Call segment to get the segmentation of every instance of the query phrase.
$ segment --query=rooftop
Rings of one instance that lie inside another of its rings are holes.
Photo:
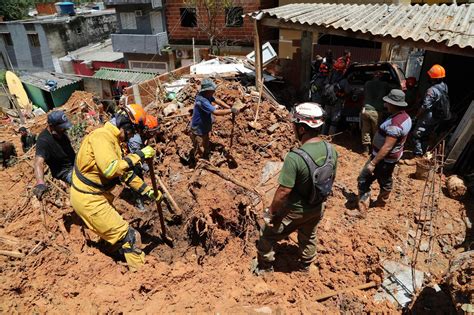
[[[474,54],[471,48],[474,48],[474,4],[452,5],[398,5],[376,4],[334,4],[326,3],[302,4],[291,4],[279,7],[254,12],[247,14],[257,20],[267,20],[263,25],[282,28],[297,25],[302,29],[306,27],[318,28],[320,32],[335,30],[345,31],[375,37],[374,40],[385,38],[408,40],[433,44],[441,44],[448,47],[467,48],[468,54]]]
[[[59,73],[51,72],[38,72],[19,77],[23,83],[32,85],[45,91],[49,92],[50,88],[46,84],[47,81],[50,80],[56,81],[57,83],[56,89],[59,89],[82,80],[82,78],[71,75]]]
[[[0,24],[9,24],[22,23],[24,24],[29,23],[36,24],[34,23],[46,24],[63,23],[67,23],[81,17],[90,18],[90,17],[106,15],[115,15],[115,9],[107,9],[105,10],[86,10],[82,12],[76,12],[75,16],[56,15],[58,14],[50,15],[42,15],[27,19],[21,20],[17,20],[0,22]]]
[[[68,53],[68,55],[62,58],[67,58],[71,60],[91,61],[110,62],[115,62],[120,61],[123,57],[123,53],[113,51],[111,39],[108,39],[103,42],[99,43],[95,43],[79,49]]]
[[[147,80],[152,79],[158,75],[153,72],[138,70],[123,69],[103,67],[95,73],[93,77],[104,80],[123,82],[126,82],[134,84],[142,82]]]

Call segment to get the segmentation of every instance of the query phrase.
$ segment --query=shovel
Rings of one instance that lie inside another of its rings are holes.
[[[252,128],[256,130],[258,130],[262,129],[262,128],[261,124],[257,122],[258,118],[259,109],[262,97],[263,89],[263,84],[264,80],[262,77],[262,81],[260,83],[260,88],[258,101],[254,121],[248,123],[248,125]]]
[[[159,216],[161,228],[161,233],[160,235],[162,239],[168,246],[173,247],[173,239],[166,235],[166,229],[163,212],[161,205],[161,203],[155,200],[157,209]],[[157,182],[154,169],[153,163],[153,159],[149,159],[148,158],[147,163],[149,167],[151,180],[152,182],[152,186],[155,192],[159,191],[158,190]]]

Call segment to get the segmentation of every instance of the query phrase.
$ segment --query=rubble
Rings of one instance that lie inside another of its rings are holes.
[[[242,103],[242,111],[235,119],[233,148],[229,150],[232,126],[231,116],[216,117],[211,136],[212,153],[208,162],[202,161],[193,169],[186,163],[192,144],[187,129],[194,100],[200,84],[199,77],[190,77],[187,84],[175,96],[183,105],[182,113],[163,118],[164,105],[161,100],[148,107],[149,113],[160,117],[161,141],[156,144],[155,168],[160,179],[172,197],[171,208],[180,209],[182,224],[168,224],[168,233],[175,241],[175,248],[164,247],[159,238],[160,230],[156,212],[151,204],[147,205],[148,212],[140,212],[124,199],[121,186],[114,190],[116,208],[133,227],[140,231],[147,261],[143,269],[135,274],[128,273],[125,266],[96,235],[85,228],[70,206],[68,198],[61,190],[69,190],[62,183],[52,180],[60,189],[51,189],[43,204],[31,197],[34,175],[27,155],[10,169],[0,172],[0,189],[10,192],[0,203],[0,250],[20,253],[22,258],[0,256],[0,293],[4,298],[0,303],[2,312],[47,312],[104,313],[108,312],[151,313],[246,312],[250,310],[269,310],[264,305],[272,305],[271,310],[293,313],[297,312],[336,313],[353,310],[393,313],[399,310],[396,304],[374,301],[376,289],[349,290],[365,283],[378,282],[383,276],[381,261],[410,259],[411,248],[403,236],[417,227],[413,221],[423,190],[421,182],[410,178],[416,167],[401,164],[397,189],[410,198],[392,198],[386,208],[370,208],[367,220],[354,220],[343,215],[350,195],[357,191],[356,177],[366,159],[353,151],[350,134],[346,134],[335,144],[339,157],[336,187],[326,206],[325,214],[318,231],[317,271],[310,275],[295,271],[298,250],[291,237],[277,246],[276,272],[262,278],[253,276],[248,269],[255,254],[255,243],[261,223],[261,210],[269,204],[278,183],[278,173],[287,152],[297,145],[288,118],[288,112],[264,92],[259,110],[260,131],[251,128],[248,123],[254,121],[258,100],[254,87],[241,85],[235,78],[215,80],[218,86],[216,96],[229,104]],[[84,133],[107,119],[92,100],[92,95],[75,92],[64,108]],[[417,269],[440,277],[449,266],[449,253],[443,254],[440,242],[433,242],[436,264],[427,263],[427,253],[421,251]],[[462,220],[461,205],[459,201],[441,196],[439,206],[449,217],[439,216],[434,229],[435,235],[446,233],[445,228],[455,218]],[[45,115],[26,123],[36,133],[45,127]],[[452,224],[450,234],[465,235],[464,224]],[[1,135],[18,138],[13,132],[17,126],[2,126]],[[317,302],[319,296],[332,291],[339,292],[336,296]],[[454,247],[456,241],[454,237],[443,238],[444,246]],[[19,241],[1,242],[4,235]],[[164,202],[165,213],[171,213],[169,206]],[[81,136],[79,132],[74,141],[79,142]]]

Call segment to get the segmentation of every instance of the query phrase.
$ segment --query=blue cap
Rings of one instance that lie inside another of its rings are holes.
[[[52,112],[48,114],[47,120],[48,124],[57,127],[64,129],[70,129],[72,126],[71,122],[68,119],[65,113],[61,110],[56,110],[58,111],[52,111]]]

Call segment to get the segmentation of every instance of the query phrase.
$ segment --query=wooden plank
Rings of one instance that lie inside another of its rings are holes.
[[[255,58],[255,66],[256,78],[256,82],[262,82],[263,72],[263,62],[262,45],[261,41],[262,27],[259,20],[254,20],[254,36]]]
[[[11,257],[18,258],[22,258],[26,256],[22,253],[17,251],[1,250],[0,251],[0,255]]]

